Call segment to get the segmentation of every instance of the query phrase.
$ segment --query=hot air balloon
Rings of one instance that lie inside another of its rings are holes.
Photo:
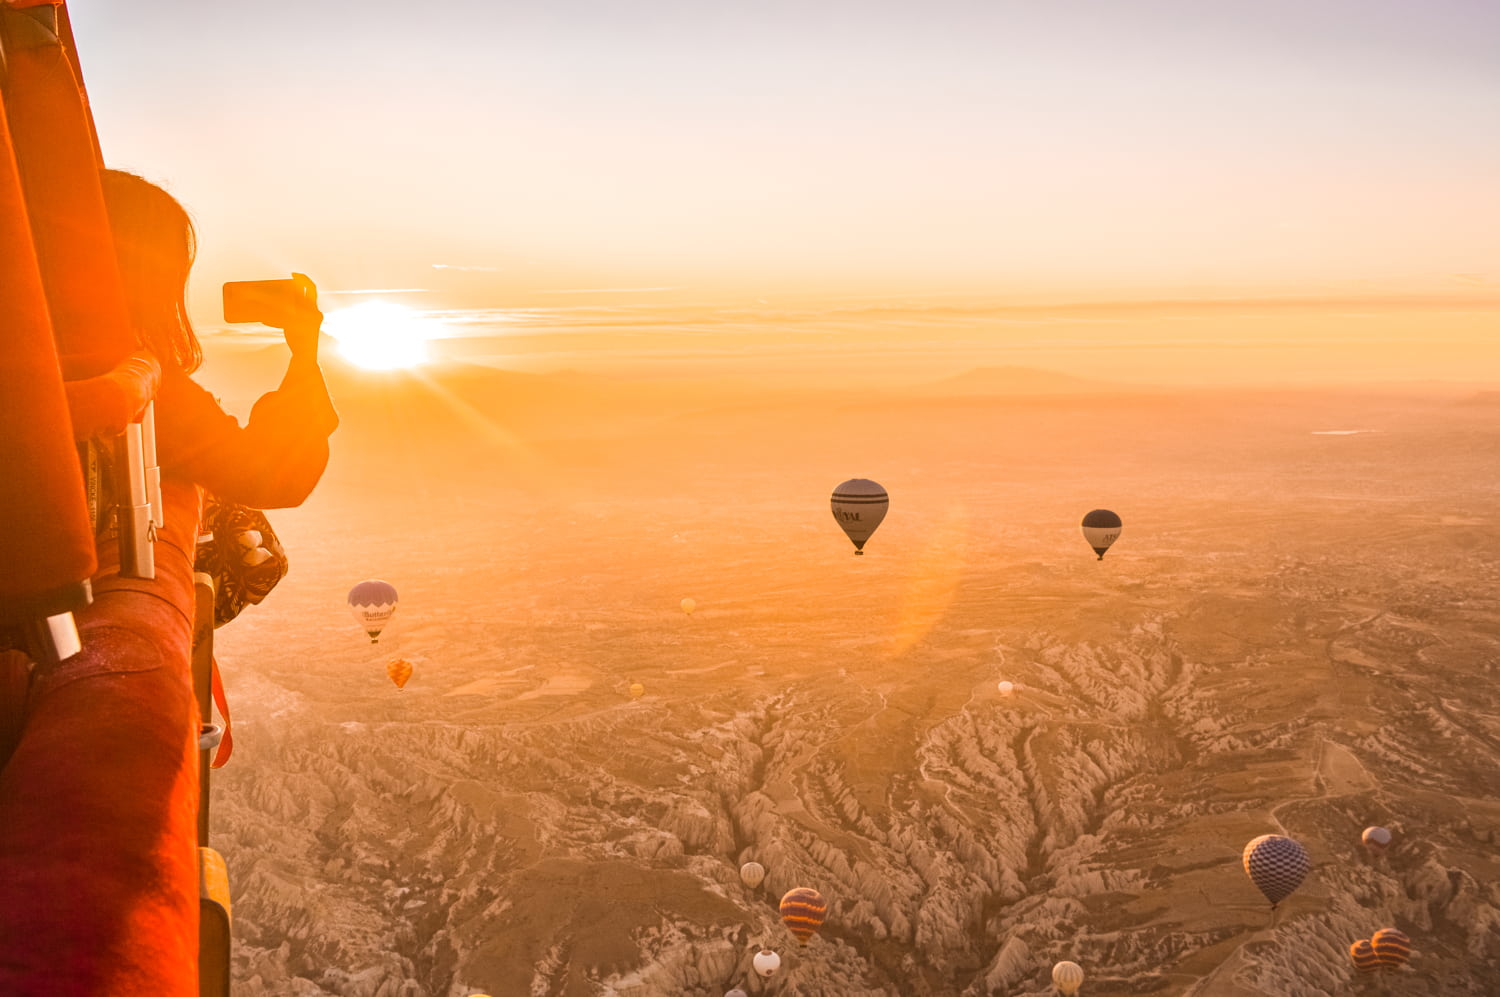
[[[783,921],[802,946],[806,945],[823,924],[827,909],[827,904],[823,896],[815,889],[807,887],[798,887],[787,892],[781,899],[779,909]]]
[[[781,960],[777,953],[769,949],[762,949],[753,959],[752,964],[756,973],[762,977],[768,978],[777,972],[780,966]]]
[[[743,990],[737,988],[726,992],[724,997],[748,997],[747,993]]]
[[[1083,970],[1078,964],[1070,961],[1061,961],[1054,966],[1052,972],[1052,980],[1061,994],[1068,995],[1075,994],[1083,982],[1085,977]]]
[[[391,661],[386,667],[386,671],[390,679],[399,689],[403,689],[413,672],[412,665],[404,659],[397,658]]]
[[[645,689],[641,683],[633,683],[629,688],[629,694],[633,700],[638,700],[644,695]]]
[[[1371,941],[1367,939],[1360,939],[1350,945],[1350,957],[1357,971],[1364,973],[1371,973],[1380,967],[1380,962],[1375,952]]]
[[[1014,682],[1003,680],[999,682],[997,687],[999,692],[1003,696],[1009,696],[1013,694],[1015,690]]]
[[[1371,939],[1371,944],[1375,956],[1382,970],[1393,971],[1401,967],[1408,961],[1412,949],[1409,937],[1395,928],[1386,928],[1375,932]]]
[[[1379,856],[1384,854],[1392,841],[1392,833],[1387,829],[1380,826],[1371,826],[1363,830],[1361,837],[1362,843],[1372,856]]]
[[[1121,532],[1122,525],[1120,517],[1112,511],[1101,509],[1095,509],[1086,514],[1082,521],[1082,530],[1086,540],[1096,553],[1101,562],[1105,553],[1118,538]]]
[[[681,607],[685,614],[692,615],[696,608],[696,601],[691,597],[681,600]]]
[[[885,517],[889,502],[887,492],[875,482],[867,479],[850,479],[837,486],[832,495],[832,510],[834,517],[856,547],[856,555],[862,555],[864,545]]]
[[[348,594],[348,602],[352,614],[369,635],[371,643],[377,642],[378,637],[390,620],[396,608],[397,594],[393,586],[383,580],[374,579],[364,581],[354,586]]]
[[[1246,845],[1242,858],[1245,870],[1250,879],[1269,901],[1273,912],[1282,900],[1298,888],[1312,865],[1304,848],[1298,842],[1285,836],[1270,834],[1255,838]]]
[[[745,885],[752,889],[758,888],[765,878],[766,872],[764,868],[760,863],[752,861],[743,864],[740,870],[740,877]]]

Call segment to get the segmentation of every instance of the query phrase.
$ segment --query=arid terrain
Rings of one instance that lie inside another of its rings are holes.
[[[1500,401],[1482,396],[1381,391],[1127,391],[1005,370],[897,391],[758,391],[752,383],[614,381],[582,375],[518,375],[480,369],[334,380],[344,420],[327,480],[305,508],[273,513],[293,570],[270,599],[218,634],[237,748],[213,785],[213,843],[227,856],[234,896],[237,995],[721,997],[725,991],[816,997],[1049,994],[1053,962],[1070,958],[1088,973],[1081,994],[1288,997],[1381,992],[1348,962],[1348,943],[1391,925],[1412,937],[1412,962],[1385,982],[1391,995],[1480,995],[1500,993],[1500,485]],[[1286,833],[1306,845],[1314,870],[1275,916],[1240,868],[1244,843],[1263,833]],[[858,558],[828,512],[831,488],[851,476],[877,479],[892,495],[886,520]],[[392,581],[402,596],[392,630],[370,646],[343,605],[349,586],[371,576]],[[805,949],[778,922],[776,899],[803,884],[829,898],[827,925]],[[1078,520],[1096,506],[1122,515],[1124,536],[1101,563],[1082,541]],[[1367,858],[1358,837],[1372,823],[1396,834],[1386,858]],[[762,944],[781,953],[782,972],[763,982],[750,968]],[[416,667],[402,692],[383,673],[394,655]],[[747,859],[769,871],[758,891],[738,880]]]

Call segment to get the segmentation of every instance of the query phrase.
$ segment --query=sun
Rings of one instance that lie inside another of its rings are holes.
[[[369,370],[390,370],[417,367],[429,359],[427,342],[441,335],[443,328],[440,322],[406,306],[384,301],[368,301],[327,313],[324,322],[324,331],[338,341],[340,355],[354,365]]]

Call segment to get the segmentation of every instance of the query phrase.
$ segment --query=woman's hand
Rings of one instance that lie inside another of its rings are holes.
[[[305,282],[310,291],[306,296],[299,298],[289,314],[284,317],[286,324],[283,328],[284,337],[294,357],[316,361],[323,317],[316,304],[316,291],[307,275],[293,273],[293,278]]]

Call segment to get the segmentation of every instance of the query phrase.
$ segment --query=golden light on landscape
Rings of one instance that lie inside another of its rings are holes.
[[[327,313],[323,329],[338,342],[340,356],[359,367],[369,370],[390,370],[417,367],[429,359],[427,342],[443,333],[442,323],[404,305],[377,300],[365,302]]]

